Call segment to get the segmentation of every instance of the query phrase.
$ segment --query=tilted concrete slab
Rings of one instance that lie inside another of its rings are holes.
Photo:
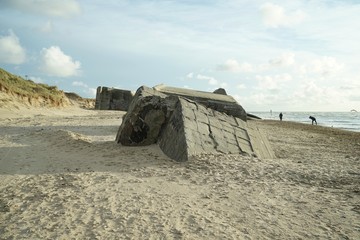
[[[229,95],[225,95],[227,91],[218,91],[225,94],[214,93],[194,90],[190,89],[172,87],[164,85],[158,85],[153,88],[160,92],[165,94],[170,95],[180,96],[186,98],[191,99],[199,103],[204,105],[204,106],[215,110],[221,112],[225,113],[232,116],[237,117],[245,121],[247,120],[247,116],[246,112],[243,108],[233,97]]]

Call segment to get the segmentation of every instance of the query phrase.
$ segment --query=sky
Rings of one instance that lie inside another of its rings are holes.
[[[12,73],[35,82],[58,86],[62,90],[76,93],[83,97],[95,98],[97,86],[104,86],[136,91],[142,84],[151,87],[161,84],[204,91],[213,91],[218,88],[224,88],[247,112],[264,111],[341,111],[360,110],[360,0],[274,0],[270,1],[256,0],[178,0],[0,0],[0,67]]]

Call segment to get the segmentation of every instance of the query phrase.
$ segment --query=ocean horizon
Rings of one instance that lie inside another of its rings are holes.
[[[360,112],[291,112],[283,111],[283,121],[290,121],[303,123],[307,124],[311,124],[311,119],[309,119],[309,115],[315,117],[318,125],[323,126],[332,127],[349,131],[360,132]],[[279,116],[280,112],[274,111],[263,112],[259,111],[249,111],[248,113],[252,114],[259,117],[263,119],[279,120]]]

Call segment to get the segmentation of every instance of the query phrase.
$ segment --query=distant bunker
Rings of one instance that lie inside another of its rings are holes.
[[[257,128],[253,128],[247,125],[246,121],[246,113],[242,107],[232,100],[223,105],[233,106],[229,108],[221,105],[223,98],[219,100],[218,96],[228,96],[215,93],[205,93],[198,95],[199,91],[161,86],[157,86],[153,88],[142,86],[137,91],[131,103],[127,112],[124,116],[116,137],[116,142],[128,146],[143,146],[157,143],[165,154],[169,157],[177,161],[186,161],[192,156],[203,154],[242,154],[247,153],[264,159],[269,158],[274,158],[274,154],[267,139],[261,133]],[[234,109],[236,104],[239,110],[238,114]],[[226,113],[216,110],[217,109],[230,112]],[[233,113],[235,116],[228,113]]]
[[[114,110],[127,111],[132,100],[134,95],[132,91],[126,90],[99,86],[97,89],[95,105],[95,109],[100,110]]]

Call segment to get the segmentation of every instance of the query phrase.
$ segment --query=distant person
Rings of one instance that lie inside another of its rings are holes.
[[[312,121],[312,126],[314,123],[314,121],[317,126],[317,122],[315,117],[311,116],[309,116],[309,119],[313,120]]]
[[[282,121],[283,115],[281,111],[279,115],[280,121]]]

